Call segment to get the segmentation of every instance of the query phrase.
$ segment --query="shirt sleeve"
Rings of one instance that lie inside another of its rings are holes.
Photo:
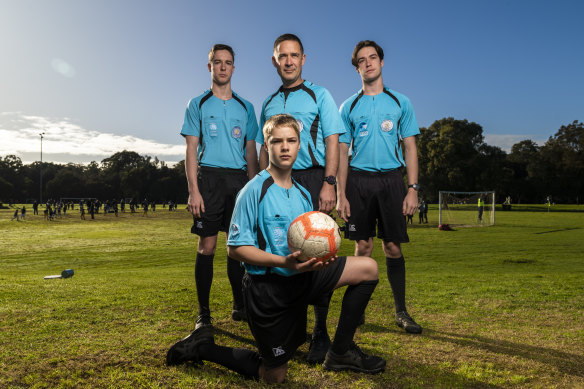
[[[264,102],[260,116],[259,127],[257,133],[257,135],[255,139],[257,144],[263,145],[264,143],[263,127],[264,127],[266,121],[265,112],[265,102]]]
[[[195,136],[200,137],[200,128],[201,118],[199,108],[194,99],[189,101],[186,110],[184,120],[181,132],[181,136]]]
[[[253,140],[255,141],[257,135],[258,129],[257,119],[255,115],[255,111],[253,106],[250,102],[247,105],[247,111],[248,115],[247,122],[247,128],[246,130],[247,140]]]
[[[253,246],[258,247],[257,236],[257,229],[259,204],[254,191],[247,186],[238,194],[231,220],[227,244],[229,246]]]
[[[322,98],[320,99],[319,110],[320,120],[324,138],[334,134],[341,134],[345,133],[345,128],[341,119],[337,106],[329,91],[323,88]]]
[[[408,98],[404,98],[402,105],[402,114],[400,124],[399,135],[402,139],[407,137],[414,136],[420,134],[419,128],[412,104]]]
[[[344,103],[340,109],[340,114],[345,130],[345,131],[339,138],[339,142],[342,143],[351,144],[353,131],[351,122],[349,116],[348,104]]]

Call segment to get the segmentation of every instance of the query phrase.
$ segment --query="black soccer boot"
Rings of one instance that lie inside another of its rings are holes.
[[[343,354],[337,354],[331,349],[329,349],[322,367],[326,370],[338,371],[343,370],[349,370],[372,374],[378,373],[384,371],[387,362],[382,358],[364,353],[353,341],[348,350]]]
[[[414,319],[409,315],[407,311],[402,311],[397,313],[396,314],[395,321],[397,325],[407,331],[405,332],[418,334],[422,332],[422,327],[414,321]]]
[[[320,331],[314,333],[311,339],[309,348],[309,352],[307,358],[307,362],[313,364],[319,364],[323,362],[328,351],[331,345],[331,341],[329,335],[326,333]]]
[[[196,329],[189,335],[172,346],[167,353],[166,360],[166,365],[171,366],[178,365],[190,361],[201,364],[202,362],[198,354],[198,347],[203,344],[214,343],[213,330],[213,326],[207,325],[209,326],[202,326]]]
[[[198,328],[209,326],[207,327],[212,327],[211,321],[212,319],[209,313],[202,313],[198,315],[195,326],[195,330],[200,329]]]

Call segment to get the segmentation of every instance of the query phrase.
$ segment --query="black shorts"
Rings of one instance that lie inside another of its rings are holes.
[[[193,225],[191,229],[191,233],[204,237],[217,235],[219,231],[228,231],[229,225],[233,211],[237,194],[248,181],[247,172],[242,170],[221,168],[215,168],[200,166],[198,172],[197,178],[199,190],[203,199],[205,210],[200,219],[193,216]]]
[[[307,272],[288,277],[275,274],[261,275],[244,274],[243,287],[244,302],[247,312],[249,325],[256,342],[265,367],[269,369],[283,365],[290,360],[298,347],[306,341],[307,306],[317,301],[324,295],[328,295],[333,291],[341,276],[345,267],[346,257],[339,257],[332,265],[320,271]]]
[[[292,170],[292,177],[303,187],[308,190],[311,196],[312,201],[313,205],[313,210],[319,211],[319,202],[320,192],[322,188],[324,180],[324,176],[325,172],[323,167],[314,167],[314,168],[299,170]]]
[[[367,240],[375,235],[377,226],[377,237],[387,242],[404,243],[409,242],[406,220],[403,214],[403,201],[406,195],[405,186],[401,172],[397,170],[386,172],[368,172],[351,170],[348,175],[346,186],[346,196],[350,206],[351,216],[345,226],[345,237],[352,240]]]

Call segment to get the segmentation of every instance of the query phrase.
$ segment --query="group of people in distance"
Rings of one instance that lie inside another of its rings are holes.
[[[231,90],[231,78],[235,69],[233,48],[222,44],[215,44],[209,54],[208,68],[212,81],[211,89],[188,102],[181,134],[186,138],[186,171],[189,192],[188,209],[195,219],[191,231],[199,236],[195,268],[195,279],[199,307],[194,331],[168,349],[166,365],[177,365],[187,362],[212,361],[248,377],[278,384],[285,379],[288,363],[295,351],[306,339],[307,307],[314,304],[315,322],[307,360],[312,363],[322,363],[325,370],[349,370],[370,373],[383,372],[386,363],[383,358],[365,353],[352,341],[357,327],[365,320],[364,311],[378,282],[378,263],[371,258],[375,235],[382,240],[389,282],[394,296],[396,324],[410,333],[420,333],[422,329],[407,312],[405,301],[405,264],[400,245],[409,241],[404,216],[414,214],[418,206],[418,163],[415,137],[419,131],[413,108],[407,97],[386,87],[382,78],[384,52],[374,41],[360,41],[353,50],[352,63],[362,80],[362,89],[344,102],[339,110],[327,89],[301,78],[306,58],[301,40],[293,34],[284,34],[274,41],[272,62],[283,84],[263,102],[258,128],[253,105]],[[289,252],[285,234],[291,221],[302,213],[314,210],[330,213],[336,206],[338,215],[345,221],[345,237],[355,241],[355,256],[335,257],[323,263],[313,258],[303,263],[296,260],[300,252]],[[259,352],[215,345],[209,300],[213,271],[213,260],[219,231],[227,232],[227,270],[233,293],[232,320],[247,320]],[[336,332],[331,343],[326,324],[330,300],[334,289],[347,285]],[[405,166],[409,185],[405,187],[401,171]],[[261,145],[258,165],[256,142]]]

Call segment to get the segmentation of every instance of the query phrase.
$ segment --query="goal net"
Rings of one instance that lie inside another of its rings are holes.
[[[471,192],[439,191],[439,224],[447,224],[451,226],[465,227],[486,226],[494,225],[495,221],[495,191]]]

